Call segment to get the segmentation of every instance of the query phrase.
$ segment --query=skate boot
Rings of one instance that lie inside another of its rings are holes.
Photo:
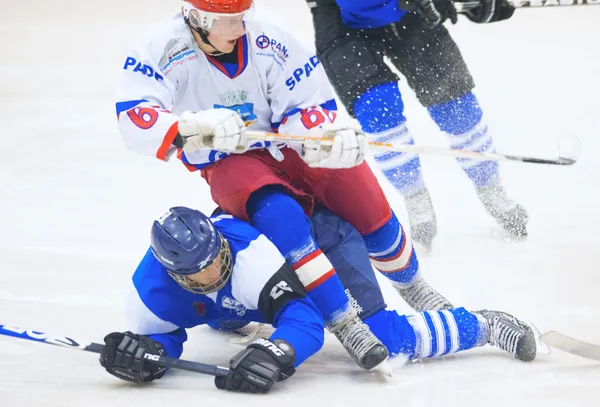
[[[434,289],[418,274],[410,285],[396,283],[392,281],[395,289],[411,308],[419,312],[427,310],[431,311],[436,310],[450,309],[455,307],[448,300]]]
[[[473,313],[483,318],[487,324],[488,343],[501,349],[509,353],[521,361],[531,361],[535,359],[537,350],[535,336],[532,328],[526,323],[507,313],[496,311],[482,310]]]
[[[360,367],[367,370],[371,370],[386,360],[388,356],[387,349],[372,332],[368,326],[359,318],[354,308],[351,308],[347,316],[343,317],[341,321],[330,327],[329,329],[338,339],[347,351]]]
[[[515,239],[523,239],[527,237],[527,231],[526,227],[528,220],[528,214],[524,208],[516,203],[507,196],[501,184],[497,182],[488,186],[478,188],[477,193],[486,210],[490,213],[503,228],[507,232]]]
[[[405,198],[405,206],[408,213],[411,235],[412,240],[420,244],[429,253],[432,249],[432,242],[437,233],[437,223],[435,214],[431,200],[427,188],[423,190]]]

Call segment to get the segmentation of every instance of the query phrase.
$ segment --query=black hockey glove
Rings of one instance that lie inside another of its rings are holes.
[[[473,22],[481,24],[496,22],[508,19],[512,16],[515,10],[514,6],[506,0],[480,0],[480,6],[460,12]]]
[[[164,356],[166,355],[163,345],[147,337],[127,332],[122,333],[118,332],[108,334],[104,339],[106,345],[102,351],[100,357],[100,364],[111,374],[123,380],[139,383],[146,382],[161,378],[165,374],[166,368],[148,363],[144,358],[145,354]]]
[[[446,21],[446,20],[450,20],[452,24],[456,24],[458,20],[457,11],[452,0],[433,0],[434,5],[436,9],[440,14],[442,19],[442,23]]]
[[[420,16],[424,21],[424,26],[427,28],[432,29],[436,27],[443,22],[442,17],[440,13],[436,8],[434,4],[434,0],[399,0],[398,2],[400,9],[411,12],[413,12]]]
[[[267,393],[276,382],[286,379],[295,373],[295,351],[287,342],[280,340],[271,341],[263,338],[259,338],[244,350],[232,358],[230,362],[230,371],[227,377],[215,377],[216,388],[247,393]]]

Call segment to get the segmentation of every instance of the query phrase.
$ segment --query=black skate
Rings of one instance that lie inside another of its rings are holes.
[[[405,285],[393,282],[392,283],[397,291],[410,307],[419,312],[427,310],[441,310],[454,308],[450,302],[433,288],[418,274],[413,283],[409,285]]]
[[[331,327],[330,330],[338,339],[351,356],[362,369],[370,370],[376,367],[387,359],[388,355],[387,349],[372,332],[368,326],[358,317],[354,308],[351,308],[350,314],[337,324]]]
[[[487,323],[488,333],[488,343],[501,349],[509,353],[519,360],[528,362],[534,360],[536,356],[537,349],[535,336],[532,328],[526,323],[507,313],[497,311],[483,310],[474,313],[484,318]]]
[[[527,238],[527,229],[528,215],[526,211],[522,206],[517,204],[508,197],[499,181],[489,186],[476,189],[477,193],[485,208],[512,238],[520,240]]]
[[[430,196],[427,189],[423,190],[413,195],[405,197],[405,205],[409,218],[411,237],[413,241],[419,243],[429,253],[432,249],[432,242],[437,234],[437,222]]]

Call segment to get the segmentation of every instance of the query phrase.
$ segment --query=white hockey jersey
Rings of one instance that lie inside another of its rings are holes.
[[[253,130],[278,131],[284,134],[307,134],[310,129],[335,121],[337,107],[333,92],[319,59],[301,47],[294,38],[272,25],[255,21],[246,23],[247,34],[239,39],[236,49],[237,64],[222,63],[200,50],[190,30],[180,13],[150,29],[141,39],[126,58],[117,92],[116,108],[120,130],[127,148],[145,155],[152,155],[166,161],[178,149],[172,144],[178,133],[177,125],[180,114],[188,110],[193,112],[217,108],[228,108],[237,111]],[[205,149],[186,155],[179,148],[178,155],[190,170],[200,169],[228,155],[220,151]],[[278,147],[267,142],[256,142],[251,148],[269,148],[272,154],[277,158]]]

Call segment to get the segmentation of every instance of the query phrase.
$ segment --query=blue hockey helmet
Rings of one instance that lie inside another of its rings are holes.
[[[231,274],[232,265],[230,248],[228,243],[216,229],[210,219],[200,211],[184,207],[173,207],[159,219],[153,223],[151,234],[151,250],[157,260],[167,269],[169,273],[182,287],[191,292],[204,294],[216,291],[224,286]],[[219,267],[219,279],[204,286],[188,277],[201,272],[213,266]]]

